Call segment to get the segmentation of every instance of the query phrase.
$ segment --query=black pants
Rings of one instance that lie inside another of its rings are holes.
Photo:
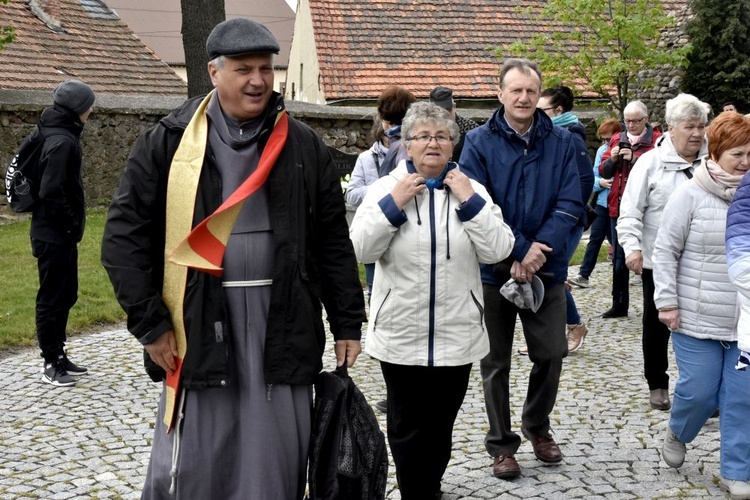
[[[671,333],[668,327],[658,319],[658,310],[655,305],[654,300],[655,287],[652,270],[644,268],[642,274],[643,296],[643,318],[642,323],[643,329],[642,342],[644,361],[644,374],[650,390],[669,388],[668,363],[668,346]]]
[[[535,313],[528,309],[519,309],[500,294],[498,286],[484,285],[485,316],[490,342],[490,352],[481,362],[485,402],[489,423],[489,429],[485,438],[485,445],[488,452],[493,457],[503,454],[516,454],[522,440],[519,435],[511,431],[509,383],[516,317],[520,316],[528,349],[529,360],[533,363],[529,376],[527,394],[522,415],[522,426],[535,435],[546,435],[550,429],[549,417],[555,405],[564,356],[567,354],[566,326],[566,301],[563,283],[545,287],[544,300],[539,310]]]
[[[402,500],[434,499],[439,496],[441,480],[451,456],[453,425],[466,393],[472,364],[447,367],[431,367],[402,365],[380,362],[387,389],[387,433],[389,444],[396,468],[397,478]]]
[[[621,311],[627,311],[629,307],[629,282],[630,274],[625,262],[626,257],[624,254],[624,250],[618,241],[616,227],[617,219],[612,217],[612,236],[611,240],[613,247],[613,260],[612,307]]]
[[[42,356],[47,363],[54,361],[59,355],[63,354],[66,340],[66,329],[69,312],[77,300],[78,281],[77,270],[77,259],[78,255],[76,243],[55,244],[32,239],[31,243],[33,256],[37,259],[39,275],[39,288],[36,300],[36,319],[37,337]]]

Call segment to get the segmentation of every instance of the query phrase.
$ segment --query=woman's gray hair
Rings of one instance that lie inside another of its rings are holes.
[[[452,119],[448,111],[430,102],[424,102],[420,101],[412,104],[409,108],[402,122],[401,135],[405,142],[410,142],[412,138],[412,131],[416,126],[424,124],[431,124],[437,127],[446,127],[451,137],[451,141],[454,146],[458,143],[460,134],[458,126]]]
[[[684,121],[699,118],[703,124],[707,123],[711,109],[709,104],[701,101],[691,94],[681,93],[666,102],[665,121],[668,125],[673,126]]]

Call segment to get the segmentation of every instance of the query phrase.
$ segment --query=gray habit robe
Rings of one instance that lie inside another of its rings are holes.
[[[262,188],[247,199],[229,240],[224,259],[224,288],[230,315],[235,362],[236,383],[230,387],[187,391],[182,436],[177,462],[178,470],[175,496],[169,495],[174,432],[166,436],[163,422],[164,392],[161,396],[151,458],[142,499],[239,500],[284,500],[301,499],[304,494],[307,457],[311,428],[312,391],[311,386],[265,385],[263,371],[263,355],[267,315],[270,299],[270,285],[256,282],[270,279],[273,265],[273,241],[268,214],[267,191]],[[209,142],[216,158],[222,181],[222,193],[225,200],[258,165],[257,134],[261,122],[240,124],[221,113],[217,95],[210,103],[207,111],[210,122]]]

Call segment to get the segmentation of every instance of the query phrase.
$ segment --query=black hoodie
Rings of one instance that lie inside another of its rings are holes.
[[[44,242],[60,244],[81,241],[85,225],[85,207],[82,177],[82,150],[80,144],[80,136],[84,128],[79,117],[72,112],[56,105],[45,109],[42,113],[39,126],[46,138],[42,150],[40,161],[42,172],[39,189],[39,201],[32,214],[31,237]]]

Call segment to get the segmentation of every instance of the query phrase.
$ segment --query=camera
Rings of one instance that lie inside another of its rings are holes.
[[[620,150],[627,149],[631,149],[631,145],[627,137],[623,137],[625,138],[620,138],[620,140],[618,144],[618,146]]]

